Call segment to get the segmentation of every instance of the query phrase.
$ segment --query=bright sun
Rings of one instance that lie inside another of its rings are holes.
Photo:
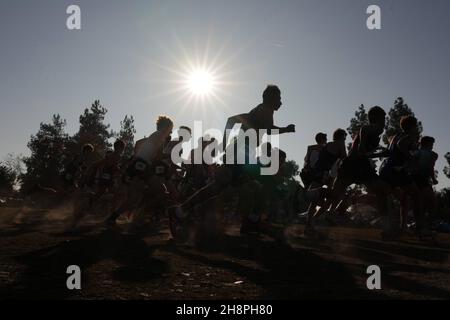
[[[213,37],[211,34],[208,38],[205,47],[188,50],[175,36],[175,43],[179,47],[173,51],[168,49],[164,50],[168,57],[171,61],[166,65],[162,65],[151,61],[149,62],[166,72],[169,77],[165,79],[160,76],[150,80],[170,85],[166,91],[161,90],[157,96],[171,96],[172,104],[179,106],[180,112],[189,112],[194,108],[200,108],[205,112],[212,106],[216,107],[220,105],[221,109],[229,107],[225,99],[233,87],[241,83],[234,80],[235,75],[238,71],[232,68],[232,61],[238,53],[231,54],[223,43],[221,47],[212,48],[210,42]]]
[[[187,78],[187,86],[189,90],[193,95],[200,96],[207,96],[214,92],[215,86],[215,80],[213,75],[209,72],[201,69],[197,69],[192,71]]]

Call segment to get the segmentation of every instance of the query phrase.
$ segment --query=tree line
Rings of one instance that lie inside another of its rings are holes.
[[[86,143],[90,143],[94,146],[97,158],[101,158],[112,147],[111,138],[121,138],[126,144],[125,157],[131,157],[134,145],[134,136],[136,132],[134,125],[134,119],[132,115],[126,115],[120,123],[120,132],[115,132],[110,128],[110,124],[105,123],[105,117],[108,111],[106,107],[102,106],[98,99],[79,116],[79,129],[72,137],[65,131],[67,123],[59,114],[53,115],[50,123],[41,123],[38,132],[31,136],[27,146],[30,151],[30,156],[26,157],[10,155],[6,156],[0,163],[0,193],[7,193],[18,187],[23,194],[32,193],[38,185],[47,186],[57,186],[66,164],[78,154],[82,146]],[[401,117],[414,114],[413,110],[405,103],[404,98],[400,97],[395,100],[392,108],[388,111],[386,129],[382,139],[385,146],[389,145],[389,139],[402,131],[399,125]],[[362,126],[368,123],[368,116],[366,108],[362,103],[357,109],[354,115],[350,120],[350,124],[347,130],[352,139]],[[450,179],[450,152],[445,155],[447,164],[442,172]],[[292,173],[293,178],[299,174],[299,166],[291,159]],[[450,190],[442,190],[441,193],[450,194]],[[419,128],[422,133],[423,127],[420,122]]]
[[[97,99],[89,108],[85,108],[83,113],[79,117],[79,129],[72,137],[65,131],[67,123],[59,114],[53,115],[50,123],[41,123],[38,132],[31,136],[27,146],[31,152],[29,157],[8,155],[0,164],[0,192],[7,193],[17,188],[25,195],[33,192],[38,186],[57,187],[60,183],[65,166],[80,152],[82,146],[88,142],[95,147],[95,156],[100,160],[112,147],[111,138],[121,138],[126,144],[125,157],[131,157],[133,151],[135,130],[133,116],[126,115],[120,124],[120,132],[115,132],[110,129],[110,125],[105,123],[105,117],[108,111]]]

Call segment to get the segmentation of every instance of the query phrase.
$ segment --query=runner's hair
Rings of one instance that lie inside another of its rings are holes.
[[[157,120],[156,122],[157,130],[160,131],[170,126],[173,126],[173,122],[168,116],[160,115]]]
[[[405,116],[401,118],[400,122],[400,126],[401,128],[404,132],[408,132],[412,130],[413,128],[417,126],[418,122],[416,117],[409,115],[409,116]]]

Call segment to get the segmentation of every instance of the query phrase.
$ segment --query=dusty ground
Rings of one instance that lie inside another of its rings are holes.
[[[326,235],[322,240],[313,242],[299,237],[304,226],[294,226],[286,230],[274,228],[272,237],[266,236],[258,238],[240,236],[237,227],[231,227],[225,233],[206,240],[197,246],[174,244],[166,228],[155,234],[132,235],[121,232],[121,226],[115,231],[102,230],[96,223],[85,223],[77,232],[70,234],[63,233],[66,214],[65,209],[53,210],[22,210],[18,208],[0,208],[0,298],[19,299],[27,298],[40,299],[263,299],[353,298],[374,299],[450,299],[450,235],[439,234],[437,245],[406,238],[396,242],[380,242],[378,230],[336,227],[320,229]],[[69,291],[66,287],[66,267],[73,264],[80,265],[82,272],[82,291]],[[366,268],[373,264],[380,265],[382,272],[382,290],[370,291],[366,288]]]

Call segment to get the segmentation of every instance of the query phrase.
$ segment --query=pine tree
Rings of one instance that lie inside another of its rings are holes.
[[[15,174],[8,166],[2,163],[0,163],[0,195],[3,194],[10,194],[13,190],[17,176]]]
[[[20,177],[23,175],[25,171],[24,164],[24,158],[22,154],[17,155],[12,153],[8,153],[4,158],[1,164],[4,167],[11,173],[14,178],[13,185],[13,187],[19,187],[21,183]]]
[[[60,115],[53,115],[51,124],[41,123],[40,128],[36,135],[32,135],[28,144],[31,154],[29,157],[24,158],[24,163],[26,167],[26,172],[21,176],[22,184],[22,190],[26,193],[31,192],[36,186],[41,185],[47,187],[57,187],[60,182],[60,177],[64,167],[65,155],[65,148],[68,141],[68,136],[65,132],[66,120],[62,119]]]
[[[131,158],[133,156],[134,148],[134,136],[136,132],[136,130],[134,126],[134,120],[133,116],[129,116],[127,114],[121,123],[120,122],[121,128],[119,132],[118,137],[118,138],[122,140],[126,143],[126,147],[124,151],[124,158],[127,159]]]
[[[91,107],[85,109],[83,114],[79,118],[80,127],[78,133],[74,134],[73,141],[74,144],[71,148],[73,153],[78,153],[83,144],[89,143],[94,146],[97,155],[102,156],[107,150],[111,149],[111,144],[108,140],[114,136],[114,132],[110,129],[110,125],[104,123],[105,117],[108,112],[106,108],[101,105],[99,100],[95,100]]]
[[[359,109],[355,112],[355,116],[350,120],[350,125],[347,129],[347,130],[349,134],[352,139],[353,140],[359,132],[362,126],[369,124],[368,115],[366,111],[365,107],[362,103],[358,108]],[[351,142],[348,146],[349,151],[350,150],[352,143]]]
[[[300,168],[298,164],[293,160],[287,160],[285,164],[285,172],[286,176],[290,179],[294,179],[300,175]]]

